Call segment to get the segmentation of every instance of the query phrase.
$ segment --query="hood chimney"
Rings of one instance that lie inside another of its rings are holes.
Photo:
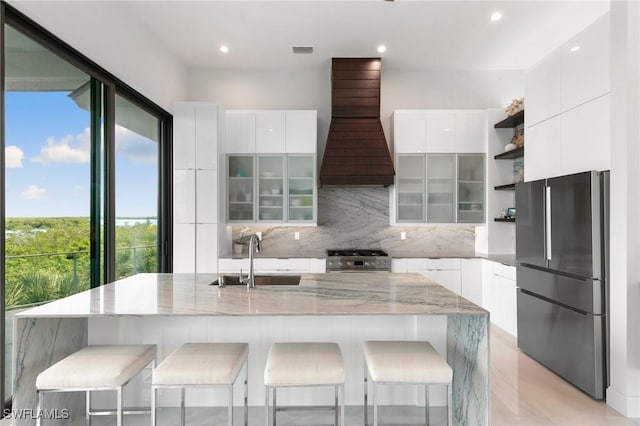
[[[332,58],[332,118],[320,173],[320,186],[337,185],[344,186],[377,185],[387,186],[393,184],[395,172],[393,163],[380,120],[380,84],[381,62],[380,58]]]

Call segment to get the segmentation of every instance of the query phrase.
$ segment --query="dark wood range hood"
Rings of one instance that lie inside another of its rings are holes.
[[[380,120],[380,84],[381,62],[380,58],[332,58],[332,118],[320,173],[320,186],[338,185],[342,186],[379,185],[387,186],[393,184],[395,172],[393,163]]]

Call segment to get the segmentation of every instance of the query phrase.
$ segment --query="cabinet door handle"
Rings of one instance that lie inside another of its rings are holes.
[[[547,260],[552,260],[552,243],[551,234],[552,230],[551,215],[551,187],[548,186],[544,189],[546,190],[545,211],[545,255]]]

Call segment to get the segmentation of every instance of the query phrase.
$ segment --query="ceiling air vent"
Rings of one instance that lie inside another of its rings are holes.
[[[292,49],[293,54],[312,54],[313,52],[313,47],[311,46],[293,46]]]

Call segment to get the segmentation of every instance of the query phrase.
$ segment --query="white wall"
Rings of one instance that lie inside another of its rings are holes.
[[[610,250],[611,265],[610,288],[610,340],[611,384],[607,391],[607,404],[629,417],[640,417],[640,335],[637,328],[640,323],[640,265],[638,261],[640,257],[640,172],[638,168],[640,161],[640,3],[634,0],[622,0],[611,2],[611,204],[611,232]]]
[[[28,1],[8,0],[10,4],[33,20],[132,87],[168,111],[172,110],[172,102],[185,98],[187,70],[180,62],[152,37],[148,31],[129,11],[125,3],[113,2],[90,2]]]
[[[230,109],[318,109],[318,160],[321,161],[330,122],[331,88],[330,60],[326,60],[325,68],[301,70],[236,70],[190,69],[188,83],[189,101],[214,101]],[[524,71],[416,71],[387,68],[383,60],[381,102],[381,118],[388,142],[391,134],[391,115],[394,109],[485,109],[495,107],[501,108],[509,104],[513,98],[522,97],[524,90]]]

